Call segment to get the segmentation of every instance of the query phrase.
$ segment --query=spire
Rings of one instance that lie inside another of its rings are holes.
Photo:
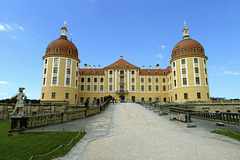
[[[60,38],[68,39],[67,38],[67,28],[65,27],[66,23],[66,19],[64,22],[64,25],[61,29],[61,34]]]
[[[189,31],[187,30],[189,30],[187,26],[186,28],[186,21],[184,19],[184,29],[182,30],[183,34],[183,39],[190,39]]]

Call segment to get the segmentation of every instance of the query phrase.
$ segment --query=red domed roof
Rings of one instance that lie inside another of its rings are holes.
[[[205,56],[205,54],[203,46],[198,42],[192,39],[185,39],[179,42],[179,43],[175,45],[172,51],[172,59],[178,57],[188,55],[201,55]]]
[[[46,51],[46,55],[64,55],[73,57],[78,59],[78,51],[76,47],[72,42],[65,38],[59,38],[59,39],[52,41],[47,47]]]

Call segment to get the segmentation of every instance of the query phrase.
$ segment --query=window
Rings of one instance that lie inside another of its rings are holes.
[[[87,91],[90,91],[90,85],[87,85]]]
[[[58,53],[59,52],[59,48],[57,48],[54,50]]]
[[[204,58],[204,64],[206,64],[206,60]]]
[[[77,87],[78,83],[77,79],[75,82],[75,86]]]
[[[97,82],[97,78],[94,78],[94,82]]]
[[[144,78],[141,78],[141,83],[144,83]]]
[[[183,78],[183,85],[187,85],[187,78]]]
[[[151,83],[151,78],[148,78],[148,82]]]
[[[150,103],[152,100],[152,98],[150,96],[149,99]]]
[[[159,91],[159,87],[160,86],[156,85],[156,91]]]
[[[81,85],[81,91],[84,91],[84,85]]]
[[[175,100],[177,100],[177,94],[175,94]]]
[[[174,80],[174,85],[176,88],[177,85],[176,80]]]
[[[206,78],[206,85],[208,85],[208,78]]]
[[[135,91],[135,85],[132,85],[132,91]]]
[[[195,77],[196,81],[196,84],[200,84],[199,77]]]
[[[124,70],[122,70],[121,69],[120,74],[124,74]]]
[[[47,59],[45,59],[45,64],[47,64]]]
[[[184,93],[184,99],[187,100],[188,98],[188,93]]]
[[[103,82],[105,80],[102,78],[100,78],[100,82]]]
[[[184,48],[183,50],[182,48],[181,53],[184,54],[185,52]]]
[[[109,82],[112,82],[112,78],[109,78]]]
[[[151,91],[151,85],[148,86],[148,91]]]
[[[166,91],[166,86],[164,84],[163,89],[163,91]]]
[[[172,84],[170,84],[170,90],[172,90]]]
[[[143,98],[142,96],[141,101],[144,101],[144,97]]]
[[[97,91],[97,85],[94,85],[94,91]]]
[[[78,71],[76,71],[76,76],[78,76]]]
[[[158,78],[155,78],[155,82],[158,83]]]
[[[91,82],[91,78],[88,78],[88,82]]]
[[[172,56],[175,57],[175,52],[172,52]]]
[[[69,85],[70,83],[70,78],[66,78],[66,85]]]
[[[209,99],[209,93],[207,93],[207,99]]]
[[[124,92],[124,85],[120,85],[120,92]]]
[[[100,85],[100,91],[103,91],[103,85]]]
[[[59,61],[59,59],[58,58],[54,58],[54,63],[58,63]]]
[[[52,99],[56,98],[56,93],[54,92],[52,92]]]
[[[70,65],[71,65],[71,59],[67,59],[67,64]]]
[[[195,67],[195,73],[199,73],[198,67]]]
[[[69,93],[65,93],[65,99],[69,99]]]
[[[207,74],[207,69],[205,69],[205,74]]]
[[[53,82],[51,83],[56,84],[57,82],[57,77],[53,77]]]
[[[112,85],[109,85],[109,91],[112,91]]]
[[[133,79],[132,77],[132,83],[136,82],[135,81],[134,77]]]
[[[145,86],[141,85],[141,91],[144,91],[144,87]]]
[[[182,68],[182,74],[186,74],[186,68]]]
[[[57,73],[58,71],[58,67],[54,67],[53,69],[53,73]]]
[[[81,82],[84,82],[84,78],[81,78]]]
[[[183,59],[181,60],[182,64],[185,64],[185,59]]]
[[[198,63],[198,59],[196,58],[194,58],[194,63]]]
[[[46,68],[44,68],[44,74],[46,74]]]
[[[195,48],[193,48],[193,53],[197,53],[197,49]]]
[[[134,71],[131,71],[132,74],[134,74]]]
[[[45,84],[46,80],[46,78],[43,79],[43,84]]]
[[[199,91],[197,94],[197,98],[200,99],[201,99],[201,93]]]
[[[68,54],[71,54],[72,53],[71,49],[68,49]]]
[[[44,99],[44,93],[42,93],[42,99]]]
[[[122,82],[123,84],[124,80],[124,76],[120,76],[120,82]]]
[[[67,70],[67,74],[70,74],[71,71],[68,67]]]
[[[114,72],[110,71],[109,74],[112,74]]]
[[[173,67],[175,67],[175,62],[173,62]]]
[[[174,71],[174,76],[176,76],[176,71]]]

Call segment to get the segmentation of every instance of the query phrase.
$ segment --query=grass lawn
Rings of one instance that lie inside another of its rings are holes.
[[[42,155],[47,153],[55,149],[62,144],[68,144],[72,139],[78,135],[78,132],[39,132],[25,133],[17,136],[9,137],[8,136],[8,132],[10,129],[11,122],[1,121],[0,122],[0,160],[29,160],[33,154],[38,155]],[[62,156],[68,153],[73,146],[87,133],[81,133],[79,137],[76,139],[74,141],[71,145],[63,147],[63,155],[62,152],[62,148],[61,148],[55,152],[47,156],[41,157],[35,157],[34,160],[45,159],[50,159]]]
[[[211,132],[213,133],[220,134],[226,136],[237,140],[240,141],[240,132],[238,131],[232,130],[228,131],[230,130],[215,130]]]

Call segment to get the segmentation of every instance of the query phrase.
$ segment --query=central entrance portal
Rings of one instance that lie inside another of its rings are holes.
[[[121,98],[121,102],[124,102],[125,100],[125,96],[124,95],[120,95],[119,98]]]

